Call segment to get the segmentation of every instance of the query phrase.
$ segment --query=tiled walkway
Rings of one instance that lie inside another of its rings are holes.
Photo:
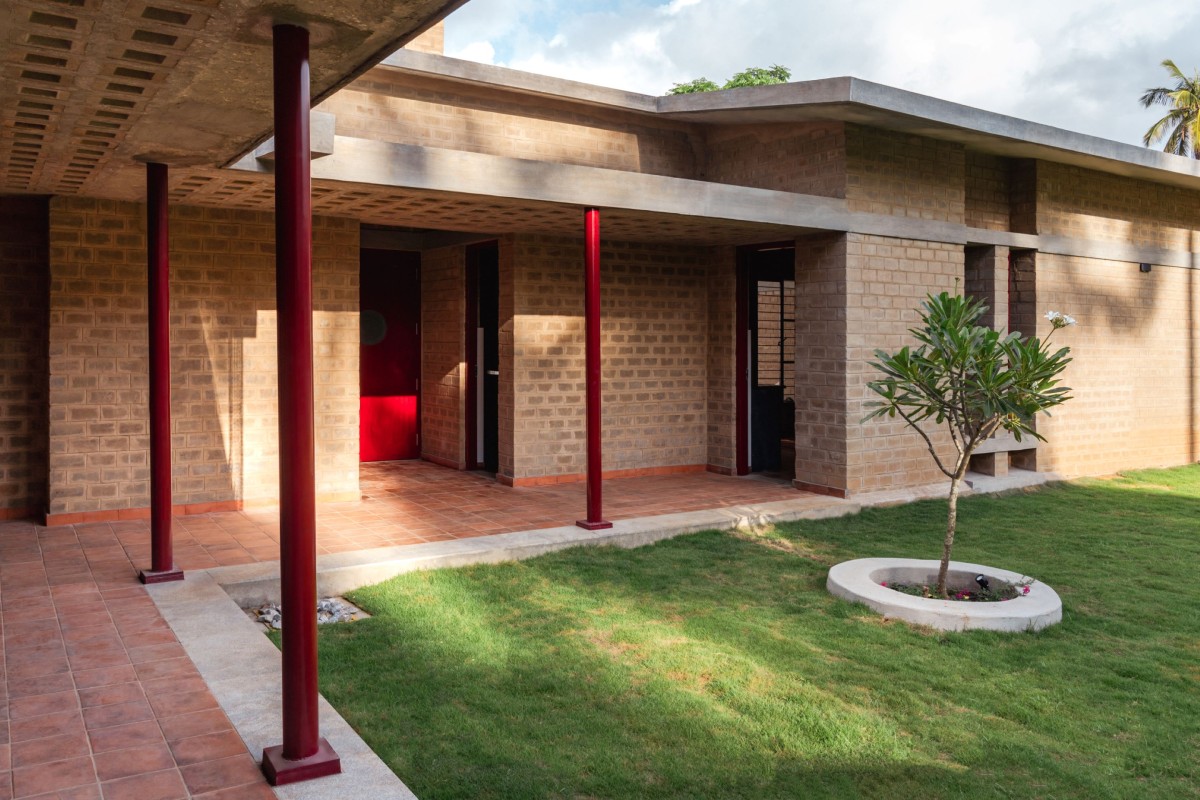
[[[323,554],[463,538],[573,524],[585,516],[586,492],[584,483],[531,488],[507,488],[486,475],[447,469],[418,460],[362,465],[360,481],[363,499],[354,503],[323,504],[318,507],[318,552]],[[801,494],[785,482],[757,477],[734,478],[707,473],[606,480],[604,487],[605,517],[615,520],[797,498]],[[212,513],[175,519],[176,565],[187,570],[278,559],[279,516],[275,509]],[[148,523],[141,521],[65,525],[62,530],[98,540],[116,538],[135,565],[149,564]]]
[[[187,797],[256,800],[274,797],[250,753],[136,577],[136,568],[149,565],[148,522],[128,521],[43,528],[30,522],[0,522],[0,680],[6,705],[0,718],[0,798],[170,800]],[[585,514],[584,484],[529,488],[506,488],[487,476],[455,471],[418,461],[363,465],[361,502],[321,505],[318,511],[318,551],[330,553],[568,525]],[[614,520],[794,498],[799,494],[784,482],[696,473],[673,476],[618,479],[605,482],[605,516]],[[176,565],[186,570],[278,559],[278,513],[273,510],[205,514],[175,519]]]
[[[163,800],[186,798],[265,800],[275,797],[241,740],[137,578],[116,533],[101,529],[41,528],[25,522],[0,523],[0,622],[3,636],[1,681],[6,705],[0,723],[0,798]]]

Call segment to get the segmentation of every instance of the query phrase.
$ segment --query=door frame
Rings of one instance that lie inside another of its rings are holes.
[[[471,470],[483,469],[484,465],[478,455],[482,433],[479,429],[479,419],[480,409],[478,396],[481,390],[478,378],[480,353],[478,345],[477,334],[480,309],[479,305],[480,253],[484,248],[498,249],[500,240],[488,240],[467,245],[465,249],[465,296],[466,302],[464,323],[465,367],[464,427],[465,437],[464,469]]]
[[[755,343],[749,331],[752,318],[750,311],[751,284],[758,276],[755,271],[754,256],[765,251],[782,250],[795,250],[796,244],[794,240],[781,241],[737,247],[736,261],[735,362],[735,455],[736,460],[735,473],[740,476],[749,474],[753,469],[750,455],[752,431],[752,419],[750,397],[752,388],[750,380],[753,363],[750,350]],[[795,263],[793,259],[792,276],[794,281]]]

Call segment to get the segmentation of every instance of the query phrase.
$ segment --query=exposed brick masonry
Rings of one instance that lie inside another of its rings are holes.
[[[891,131],[846,124],[847,187],[846,197],[851,210],[921,219],[963,223],[965,219],[965,152],[961,145]]]
[[[273,502],[278,492],[273,218],[271,214],[179,206],[171,213],[172,305],[172,435],[175,504],[197,508],[241,502]],[[132,203],[56,197],[50,205],[50,515],[118,514],[148,507],[147,361],[144,208]],[[346,498],[357,492],[358,384],[358,224],[352,220],[314,219],[315,389],[319,496]]]
[[[845,126],[840,122],[766,125],[716,126],[706,132],[705,164],[701,178],[711,181],[774,190],[841,198],[846,196]]]
[[[465,412],[464,393],[465,325],[465,247],[458,246],[426,251],[421,256],[422,279],[421,284],[421,450],[423,457],[446,466],[465,468],[465,432],[462,422]]]
[[[707,266],[712,257],[711,250],[607,242],[601,255],[604,366],[603,379],[604,469],[608,471],[702,465],[707,462],[706,409]],[[585,471],[582,269],[582,241],[521,235],[516,240],[513,268],[514,299],[512,355],[514,391],[513,478],[580,475]]]
[[[681,123],[651,120],[639,115],[477,87],[466,87],[431,78],[374,70],[324,102],[317,109],[337,114],[337,134],[381,141],[469,151],[494,155],[690,178],[695,176],[696,162],[692,128]]]

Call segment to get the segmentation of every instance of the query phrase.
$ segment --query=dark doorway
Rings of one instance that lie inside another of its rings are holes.
[[[739,383],[739,439],[744,439],[739,451],[745,458],[738,471],[777,473],[790,478],[794,463],[795,390],[795,249],[791,244],[745,248],[741,251],[739,299],[739,375],[744,377]]]
[[[467,288],[468,292],[467,315],[468,386],[467,397],[467,466],[495,473],[499,468],[498,413],[500,367],[499,336],[499,252],[497,242],[490,242],[469,247],[467,251]]]
[[[420,254],[414,252],[362,249],[360,259],[360,461],[368,462],[419,458],[420,296]]]

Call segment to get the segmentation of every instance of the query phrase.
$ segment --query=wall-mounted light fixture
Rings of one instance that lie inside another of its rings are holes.
[[[1139,263],[1139,271],[1142,273],[1150,273],[1153,266],[1149,263]]]

